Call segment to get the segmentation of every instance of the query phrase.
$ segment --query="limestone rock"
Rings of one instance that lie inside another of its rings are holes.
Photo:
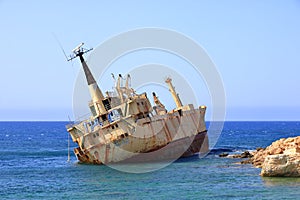
[[[300,177],[300,161],[299,163],[300,157],[300,153],[296,153],[299,155],[284,154],[272,155],[268,155],[265,160],[262,166],[261,176],[281,176],[296,177]]]
[[[291,138],[283,139],[285,138],[275,141],[271,145],[264,149],[259,148],[253,153],[253,157],[249,160],[254,166],[262,168],[261,175],[264,176],[300,176],[300,136]]]

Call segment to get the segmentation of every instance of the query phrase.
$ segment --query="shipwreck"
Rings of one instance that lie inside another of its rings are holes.
[[[66,126],[67,130],[71,136],[72,140],[79,146],[73,150],[78,160],[83,163],[100,164],[131,162],[150,162],[170,160],[175,160],[181,157],[187,157],[198,153],[203,154],[208,153],[208,140],[207,131],[204,118],[205,118],[206,106],[200,106],[196,108],[191,104],[183,105],[179,96],[176,92],[171,78],[167,78],[165,81],[174,100],[176,105],[174,109],[167,111],[164,105],[158,98],[154,92],[152,93],[154,106],[152,106],[146,93],[138,94],[131,88],[128,83],[131,77],[127,74],[125,85],[121,84],[122,75],[118,76],[115,82],[114,91],[107,91],[104,95],[98,85],[83,56],[87,52],[91,50],[83,49],[83,43],[72,51],[72,57],[69,59],[79,58],[84,71],[91,97],[91,101],[88,104],[90,110],[91,116],[83,121],[74,122]]]

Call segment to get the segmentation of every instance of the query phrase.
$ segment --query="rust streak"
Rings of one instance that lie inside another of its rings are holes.
[[[109,159],[109,156],[108,158],[109,154],[109,149],[110,149],[108,145],[106,145],[105,152],[105,164],[107,164]]]
[[[172,137],[171,137],[169,129],[167,124],[165,120],[166,120],[165,118],[163,121],[162,119],[163,126],[165,130],[166,135],[168,142],[172,141]]]

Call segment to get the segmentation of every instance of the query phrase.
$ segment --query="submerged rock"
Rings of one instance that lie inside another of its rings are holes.
[[[241,158],[250,158],[254,156],[248,151],[246,151],[241,154]]]
[[[225,152],[220,154],[219,153],[219,157],[223,157],[234,158],[249,158],[253,157],[253,154],[248,151],[246,151],[240,154],[234,154],[228,155],[230,154]]]
[[[251,159],[248,159],[241,161],[240,164],[252,164],[252,163]]]
[[[218,155],[220,156],[218,157],[226,157],[230,154],[228,153],[222,153]]]

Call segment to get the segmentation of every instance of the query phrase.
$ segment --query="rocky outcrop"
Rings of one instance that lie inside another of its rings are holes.
[[[219,154],[219,157],[226,157],[230,154],[228,153],[224,153],[226,152]]]
[[[240,164],[253,164],[255,167],[262,168],[261,172],[261,176],[280,176],[285,177],[283,176],[294,177],[300,177],[300,136],[285,139],[285,138],[276,141],[266,148],[257,148],[256,151],[250,152],[247,151],[241,154],[233,155],[229,155],[224,153],[220,155],[220,157],[241,158],[248,158],[250,159],[242,160]]]
[[[292,177],[299,177],[300,175],[300,157],[298,152],[298,155],[290,154],[285,154],[271,155],[267,156],[262,166],[261,176],[280,176],[285,177],[283,176]]]
[[[291,176],[296,177],[300,176],[300,136],[291,138],[283,139],[285,138],[275,141],[271,145],[264,149],[262,148],[258,149],[253,153],[253,157],[249,160],[254,166],[262,168],[261,175],[264,176]]]
[[[223,157],[234,158],[249,158],[253,157],[253,154],[248,151],[246,151],[240,154],[233,154],[229,155],[229,153],[224,152],[220,154],[219,153],[219,157]]]

